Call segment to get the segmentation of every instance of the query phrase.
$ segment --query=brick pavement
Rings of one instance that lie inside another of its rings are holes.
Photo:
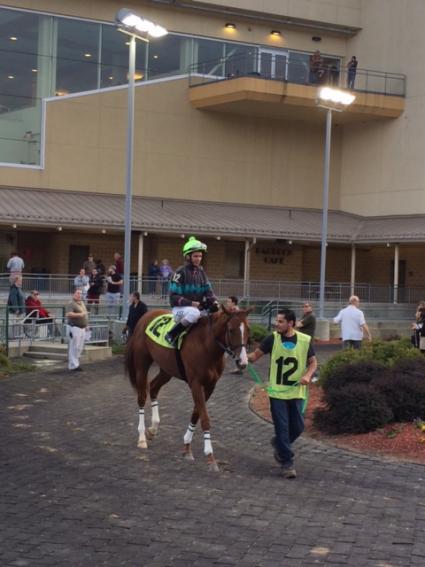
[[[162,390],[160,410],[162,421],[159,435],[147,453],[137,449],[137,406],[135,396],[123,374],[120,358],[93,365],[77,376],[58,370],[41,371],[0,381],[1,417],[0,522],[0,567],[65,566],[197,567],[226,566],[296,567],[317,565],[374,567],[425,566],[425,466],[369,458],[303,438],[296,446],[298,479],[282,480],[268,444],[273,428],[248,410],[247,401],[252,382],[225,374],[210,402],[213,441],[222,472],[209,473],[202,455],[202,436],[197,432],[194,443],[195,463],[183,461],[180,450],[191,407],[189,390],[175,379]]]

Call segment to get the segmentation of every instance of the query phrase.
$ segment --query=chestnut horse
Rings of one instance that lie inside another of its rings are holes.
[[[160,420],[157,396],[161,387],[174,377],[185,380],[191,389],[194,405],[190,423],[184,437],[184,454],[186,459],[193,460],[191,445],[196,425],[200,418],[204,439],[204,450],[210,470],[218,471],[218,466],[213,454],[210,431],[210,422],[206,404],[222,374],[225,364],[225,353],[229,354],[236,362],[240,369],[246,368],[247,362],[246,348],[249,335],[247,316],[252,309],[231,312],[222,307],[220,311],[201,318],[197,324],[190,330],[184,340],[178,356],[175,349],[162,346],[154,341],[144,332],[153,319],[170,311],[160,310],[149,311],[139,322],[127,346],[126,359],[126,367],[131,383],[137,392],[139,409],[138,440],[138,448],[147,449],[147,435],[151,440],[157,432]],[[145,430],[144,408],[148,392],[148,387],[151,400],[152,414],[151,427]],[[149,385],[148,378],[149,367],[155,362],[159,367],[159,371]]]

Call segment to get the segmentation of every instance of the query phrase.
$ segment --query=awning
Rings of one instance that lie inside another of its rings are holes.
[[[322,210],[262,206],[151,198],[133,197],[132,229],[136,231],[145,231],[165,234],[188,233],[226,237],[273,239],[290,239],[300,241],[320,242],[321,236]],[[16,223],[20,227],[58,227],[80,229],[106,229],[124,231],[124,196],[91,193],[42,190],[2,187],[0,191],[0,225],[9,226]],[[328,224],[328,242],[357,244],[396,242],[425,242],[425,215],[374,217],[363,217],[342,212],[329,211]]]

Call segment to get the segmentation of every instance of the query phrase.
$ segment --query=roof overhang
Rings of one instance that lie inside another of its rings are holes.
[[[301,209],[234,204],[137,197],[133,197],[132,227],[133,231],[167,234],[194,233],[198,235],[208,235],[239,239],[286,239],[301,242],[319,243],[321,239],[322,211],[313,209]],[[89,232],[105,230],[119,232],[124,232],[124,196],[92,193],[42,190],[3,187],[0,191],[0,228],[11,228],[14,223],[19,228],[61,228]],[[379,244],[403,242],[425,243],[425,215],[378,217],[364,217],[330,210],[328,220],[328,239],[329,243],[352,244]]]

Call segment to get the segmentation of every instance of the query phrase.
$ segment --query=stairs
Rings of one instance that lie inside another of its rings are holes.
[[[55,342],[45,342],[39,342],[31,345],[27,351],[23,353],[23,356],[29,358],[37,360],[53,361],[67,363],[68,357],[68,345]],[[108,358],[112,356],[112,349],[108,346],[102,346],[86,345],[81,358],[81,362],[84,363],[92,362]]]

